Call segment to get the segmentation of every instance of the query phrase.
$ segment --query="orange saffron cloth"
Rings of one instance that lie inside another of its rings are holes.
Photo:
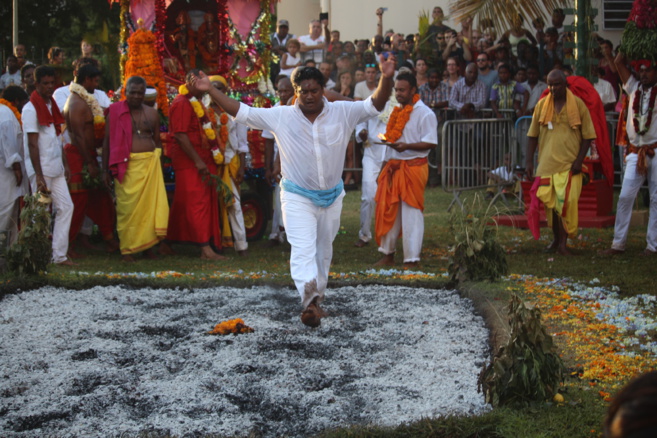
[[[390,160],[383,168],[377,181],[378,185],[375,199],[376,203],[375,226],[376,241],[380,245],[381,237],[389,232],[394,224],[402,201],[414,208],[424,211],[424,194],[428,176],[428,170],[427,157],[410,160]]]

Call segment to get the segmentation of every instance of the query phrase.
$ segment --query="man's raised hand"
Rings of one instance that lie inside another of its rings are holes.
[[[191,83],[194,87],[200,91],[208,91],[212,86],[208,76],[201,70],[198,75],[194,74],[191,75]]]
[[[390,53],[387,59],[384,58],[383,54],[379,55],[380,57],[380,63],[381,71],[383,75],[389,78],[393,78],[394,76],[396,65],[396,60],[394,56]]]

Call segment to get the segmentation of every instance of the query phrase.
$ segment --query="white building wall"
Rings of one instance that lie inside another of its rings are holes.
[[[417,32],[419,12],[426,10],[430,15],[434,6],[441,6],[448,16],[450,2],[445,0],[320,0],[282,0],[277,6],[279,19],[288,19],[290,23],[290,32],[298,36],[308,34],[308,24],[310,20],[319,16],[320,11],[330,12],[330,28],[340,30],[342,40],[369,39],[375,35],[377,19],[375,12],[378,7],[388,7],[383,17],[383,25],[384,31],[391,29],[405,35]],[[603,29],[602,20],[602,0],[592,0],[592,6],[598,9],[596,20],[601,36],[612,41],[615,46],[619,44],[622,31],[611,31]],[[444,24],[457,29],[461,29],[459,25],[448,17]],[[573,22],[569,15],[566,19],[566,24]]]

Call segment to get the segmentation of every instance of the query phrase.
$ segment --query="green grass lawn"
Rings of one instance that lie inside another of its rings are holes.
[[[47,275],[36,278],[19,278],[9,274],[0,275],[0,293],[4,294],[50,284],[71,288],[81,288],[99,284],[129,284],[135,286],[179,287],[199,287],[217,285],[250,286],[254,284],[273,284],[293,288],[289,274],[289,248],[286,244],[271,249],[265,240],[250,243],[248,258],[238,257],[231,248],[223,253],[230,259],[219,262],[200,261],[197,248],[180,246],[174,247],[179,255],[127,264],[122,262],[119,255],[84,251],[86,258],[75,260],[80,264],[73,268],[52,266]],[[543,251],[551,239],[551,231],[542,228],[542,239],[535,241],[528,230],[499,227],[499,240],[508,252],[508,261],[511,274],[530,274],[538,277],[565,278],[584,283],[597,278],[602,286],[618,286],[622,296],[657,293],[657,283],[650,274],[657,258],[639,256],[645,247],[645,227],[631,227],[626,254],[614,257],[599,256],[598,251],[610,247],[614,229],[581,229],[579,236],[569,243],[575,255],[567,257]],[[324,432],[327,437],[344,436],[362,437],[371,436],[529,437],[590,437],[599,435],[606,405],[588,383],[570,378],[565,387],[567,403],[561,407],[549,402],[519,409],[500,408],[480,417],[430,419],[392,429],[353,428]],[[349,191],[344,201],[341,230],[334,243],[333,274],[329,286],[360,283],[381,283],[392,284],[410,281],[365,273],[381,257],[374,243],[359,249],[353,245],[358,238],[360,191]],[[449,247],[454,243],[449,228],[449,214],[446,210],[452,198],[440,188],[431,188],[426,191],[425,216],[425,236],[420,271],[436,276],[414,276],[410,282],[427,287],[445,287],[448,279],[442,276],[449,264]],[[504,319],[503,308],[509,293],[506,282],[462,284],[464,294],[478,298],[484,307],[492,302],[500,320]],[[166,274],[159,278],[115,278],[110,275],[91,276],[80,273],[118,273],[175,271],[184,275],[178,277]],[[400,239],[397,258],[400,270],[402,260]],[[571,366],[568,351],[563,351],[567,366]]]

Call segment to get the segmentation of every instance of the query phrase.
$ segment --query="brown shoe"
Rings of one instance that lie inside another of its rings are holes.
[[[650,249],[646,249],[640,254],[643,256],[652,256],[657,255],[657,252],[649,250]]]
[[[364,241],[361,239],[360,239],[356,242],[355,242],[354,246],[360,248],[367,246],[370,243],[365,241]]]
[[[599,252],[599,255],[607,256],[611,256],[624,254],[625,251],[612,248],[610,248]]]
[[[301,320],[303,324],[312,328],[320,327],[321,323],[321,319],[324,315],[324,313],[317,303],[317,298],[315,298],[301,314]]]

